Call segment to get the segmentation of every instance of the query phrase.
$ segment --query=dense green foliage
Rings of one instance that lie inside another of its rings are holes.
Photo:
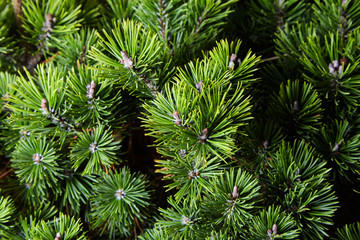
[[[358,209],[360,172],[360,40],[360,2],[355,0],[138,0],[2,0],[0,7],[0,239],[70,239],[208,239],[360,239]]]

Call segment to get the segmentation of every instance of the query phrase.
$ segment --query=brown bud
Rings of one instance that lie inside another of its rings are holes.
[[[235,185],[233,189],[232,198],[235,200],[238,196],[238,187],[236,186]]]
[[[22,137],[26,136],[30,136],[30,132],[28,130],[24,130],[20,132],[20,133]]]
[[[274,233],[276,236],[277,232],[277,226],[275,223],[272,228],[273,235]]]
[[[340,60],[340,64],[342,65],[346,65],[347,64],[347,60],[349,60],[345,57],[342,57]]]
[[[189,179],[192,179],[196,177],[195,174],[195,172],[193,171],[189,171],[188,176],[189,174]]]
[[[208,129],[207,128],[203,129],[203,130],[200,136],[198,137],[201,143],[204,143],[208,137]]]
[[[232,54],[230,58],[229,64],[229,68],[233,70],[235,66],[235,61],[237,56],[234,54]]]
[[[185,216],[183,216],[182,220],[182,224],[185,225],[186,225],[190,222],[190,218],[189,218]]]
[[[120,189],[116,191],[115,196],[117,200],[119,200],[123,199],[126,194],[123,189]]]
[[[55,21],[56,23],[56,19],[55,16],[54,18],[52,14],[48,13],[47,13],[45,17],[44,29],[42,30],[50,31],[51,31],[51,30],[54,26]]]
[[[34,156],[32,157],[34,162],[34,164],[40,164],[43,158],[40,154],[37,153],[32,155]]]
[[[51,21],[53,17],[52,14],[48,13],[47,15],[46,13],[45,20],[50,21]]]
[[[126,51],[121,51],[121,54],[122,58],[121,62],[124,66],[125,68],[130,69],[133,67],[133,61],[132,59],[128,57],[128,55]]]
[[[43,109],[43,114],[48,114],[47,104],[47,100],[46,99],[42,99],[41,105],[42,111]]]
[[[91,152],[92,153],[93,153],[98,150],[98,147],[96,146],[98,146],[96,142],[92,142],[94,143],[91,143],[89,149]]]
[[[180,126],[182,122],[182,121],[179,116],[178,111],[175,110],[173,113],[173,117],[175,118],[175,124],[178,126]]]
[[[56,18],[51,14],[49,13],[47,15],[46,13],[45,19],[47,25],[48,23],[50,28],[51,26],[51,24],[56,22]]]
[[[95,82],[92,80],[90,84],[87,85],[87,95],[86,95],[89,99],[93,99],[94,97],[95,90],[96,86]]]
[[[59,231],[56,235],[55,239],[53,240],[60,240],[61,236],[61,233]]]

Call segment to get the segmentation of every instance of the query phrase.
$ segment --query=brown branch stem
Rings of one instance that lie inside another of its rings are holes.
[[[13,170],[14,169],[10,169],[7,171],[1,175],[0,174],[0,179],[1,179],[7,175],[7,174]]]

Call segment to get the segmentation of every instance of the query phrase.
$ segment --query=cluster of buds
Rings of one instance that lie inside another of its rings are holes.
[[[332,150],[332,152],[336,154],[340,154],[340,148],[343,142],[343,139],[341,139],[339,143],[335,143],[335,145]]]
[[[206,141],[208,137],[208,133],[209,133],[207,128],[205,128],[198,137],[198,138],[200,142],[201,143],[205,143],[205,141]]]
[[[188,225],[190,223],[191,219],[185,216],[182,216],[181,224],[182,223],[184,225]]]
[[[33,159],[33,160],[34,163],[32,163],[36,165],[41,163],[43,159],[43,156],[41,154],[37,153],[35,155],[34,153],[32,157]]]
[[[94,143],[91,143],[89,149],[91,152],[92,153],[93,153],[98,150],[98,146],[96,142],[92,142]]]
[[[198,169],[194,169],[194,170],[189,171],[188,175],[189,177],[188,178],[189,180],[193,179],[197,179],[198,178],[200,174],[199,175]]]
[[[228,67],[232,70],[234,70],[235,66],[235,63],[238,62],[239,67],[241,64],[241,60],[240,58],[236,58],[238,57],[234,54],[233,53],[230,57],[230,59]]]
[[[48,113],[47,100],[46,99],[42,99],[41,106],[41,110],[42,108],[43,115],[47,115],[49,112]]]
[[[183,123],[181,119],[177,110],[176,109],[173,113],[173,114],[168,113],[168,115],[174,118],[174,120],[173,120],[177,126],[180,126],[184,128],[184,129],[188,129],[189,127],[189,125],[183,125]]]
[[[345,65],[347,61],[345,57],[341,58],[340,63],[340,65],[338,60],[336,60],[332,61],[329,65],[329,71],[333,76],[337,77],[341,75],[343,70],[343,65]]]
[[[177,126],[181,126],[182,122],[182,121],[179,116],[178,111],[174,111],[173,114],[174,120],[175,118],[175,123]]]
[[[30,136],[30,131],[26,130],[22,130],[24,131],[20,131],[21,137],[22,138],[29,136]]]
[[[268,229],[267,233],[269,238],[267,239],[271,240],[274,239],[274,236],[279,236],[279,234],[277,232],[277,226],[275,223],[272,227],[272,229]]]
[[[86,88],[87,88],[87,94],[86,96],[90,99],[88,100],[92,100],[94,97],[96,85],[96,83],[92,80],[90,84],[88,84]]]
[[[196,83],[196,88],[199,94],[200,92],[201,94],[203,87],[204,83],[202,82],[204,81],[199,81],[201,82]]]
[[[53,239],[56,240],[60,240],[61,238],[61,233],[59,232],[55,235],[57,236]]]
[[[121,64],[125,65],[124,66],[124,68],[129,69],[131,69],[133,66],[133,60],[130,58],[129,57],[126,51],[121,51],[121,57],[122,55]]]
[[[146,85],[149,89],[154,97],[156,97],[156,96],[159,91],[158,86],[151,81],[151,80],[147,78],[146,74],[141,74],[143,75],[139,75],[138,81],[142,81],[143,80]],[[128,69],[132,69],[134,67],[134,63],[132,58],[129,57],[127,52],[125,51],[121,51],[121,54],[122,58],[120,61],[122,65],[123,63],[124,68]],[[136,76],[136,74],[137,73],[133,72],[133,75]]]
[[[235,201],[238,197],[238,187],[236,186],[234,186],[233,191],[232,193],[229,193],[229,197],[230,196],[232,200],[228,201],[231,202]]]
[[[120,189],[116,191],[115,196],[117,200],[119,200],[123,199],[126,194],[123,189]]]
[[[45,22],[43,24],[43,28],[41,30],[45,32],[45,33],[50,32],[52,32],[52,29],[56,27],[55,26],[56,19],[52,14],[48,13],[49,14],[46,14],[45,18]]]

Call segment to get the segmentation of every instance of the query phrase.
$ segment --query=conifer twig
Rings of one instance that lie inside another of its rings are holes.
[[[10,163],[10,159],[5,165],[4,168],[0,171],[0,175],[4,172]]]
[[[278,56],[275,56],[273,57],[262,59],[263,63],[264,62],[270,61],[277,60],[280,58]]]
[[[0,174],[0,179],[1,179],[5,176],[14,169],[10,169],[4,173],[1,175]]]
[[[22,23],[21,17],[23,16],[22,7],[22,0],[12,0],[12,4],[13,6],[14,12],[18,26],[21,27]]]
[[[9,159],[5,165],[4,169],[10,164],[10,160]]]
[[[135,221],[137,225],[138,226],[140,231],[141,231],[142,234],[143,232],[143,231],[138,221],[137,217],[135,217]]]

